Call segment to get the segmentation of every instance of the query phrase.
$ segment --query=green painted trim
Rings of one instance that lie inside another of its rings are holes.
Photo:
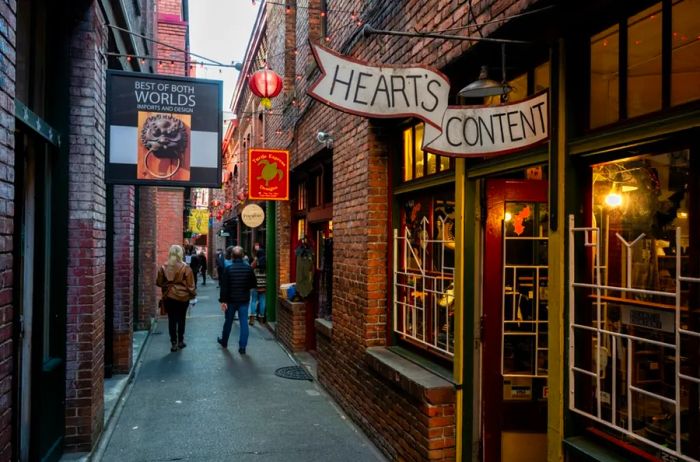
[[[614,128],[601,133],[587,136],[583,138],[571,141],[567,146],[570,155],[581,155],[605,152],[628,148],[656,140],[662,140],[677,132],[700,127],[700,108],[676,112],[640,122],[630,126]]]
[[[548,149],[546,145],[523,154],[502,156],[474,165],[467,166],[467,178],[472,179],[505,172],[505,171],[521,169],[528,166],[539,164],[543,164],[548,162]]]
[[[266,316],[268,322],[276,322],[276,311],[278,299],[277,272],[276,219],[276,201],[267,201],[265,222],[266,230],[266,273],[268,276],[266,280]]]
[[[462,360],[461,431],[461,439],[463,443],[461,449],[461,456],[463,461],[472,461],[478,452],[479,442],[478,424],[479,416],[474,414],[474,397],[481,399],[478,393],[480,376],[479,371],[475,370],[475,355],[480,353],[476,350],[477,341],[475,336],[476,326],[476,321],[480,316],[476,302],[477,298],[477,293],[480,289],[477,284],[481,270],[479,257],[481,250],[478,240],[475,235],[476,230],[480,228],[480,198],[478,192],[479,180],[466,180],[463,185],[464,204],[463,209],[463,218],[461,226],[463,238],[462,251],[463,259],[461,279],[463,283],[461,314],[461,345],[463,351]]]
[[[448,184],[455,181],[455,171],[453,170],[447,172],[438,174],[427,178],[410,182],[410,183],[398,185],[393,188],[394,195],[402,194],[416,191],[436,186]]]
[[[17,99],[15,99],[15,117],[23,122],[27,127],[31,129],[42,137],[47,141],[60,149],[62,140],[59,131],[54,128],[50,125],[42,118],[27,107],[24,103]]]

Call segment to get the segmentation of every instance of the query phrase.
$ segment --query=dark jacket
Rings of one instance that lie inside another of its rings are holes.
[[[257,288],[257,281],[253,269],[248,265],[239,259],[234,259],[231,265],[226,267],[220,280],[220,292],[219,303],[248,303],[250,299],[250,290]]]

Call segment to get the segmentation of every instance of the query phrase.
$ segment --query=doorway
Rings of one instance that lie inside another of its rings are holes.
[[[482,426],[483,460],[487,462],[539,462],[546,459],[547,405],[548,276],[547,271],[548,222],[547,181],[498,179],[486,182],[486,219],[484,249],[482,327]]]
[[[58,223],[57,214],[66,212],[52,206],[52,201],[57,199],[53,175],[54,161],[57,157],[56,147],[18,123],[15,140],[16,158],[16,188],[15,253],[17,316],[17,355],[18,387],[16,398],[18,404],[17,423],[18,460],[58,460],[61,454],[64,434],[65,368],[65,301],[59,302],[60,288],[57,279],[65,274],[53,266],[61,252],[58,238],[65,235],[52,224]]]

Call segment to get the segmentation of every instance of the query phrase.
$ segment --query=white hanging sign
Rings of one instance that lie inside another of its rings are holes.
[[[417,117],[427,123],[422,148],[433,153],[455,157],[489,157],[504,154],[532,146],[548,139],[548,98],[546,92],[516,103],[496,106],[448,106],[450,84],[446,77],[438,71],[422,66],[403,66],[397,65],[373,66],[336,53],[326,48],[312,44],[312,50],[323,75],[308,90],[311,96],[336,109],[353,114],[373,118]]]

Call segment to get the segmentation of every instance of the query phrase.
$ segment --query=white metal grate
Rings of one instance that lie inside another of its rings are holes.
[[[576,227],[573,214],[569,218],[569,248],[569,409],[659,450],[663,454],[690,462],[699,462],[683,449],[681,414],[681,381],[700,384],[700,378],[681,373],[681,343],[692,337],[700,338],[700,333],[683,328],[681,320],[682,286],[700,283],[700,278],[683,276],[681,272],[681,229],[676,227],[675,242],[675,291],[633,289],[630,271],[632,249],[643,238],[643,234],[629,242],[616,235],[626,249],[626,277],[622,274],[620,286],[607,283],[607,261],[601,262],[601,232],[599,227]],[[631,329],[627,332],[614,322],[610,322],[607,313],[612,300],[628,300],[631,295],[640,300],[662,299],[673,322],[666,325],[658,321],[661,315],[654,316],[655,328],[659,335],[650,335],[651,328]],[[641,363],[632,352],[643,353],[642,347],[661,349],[672,368],[672,380],[666,393],[648,389],[644,380],[633,378]],[[664,443],[635,425],[635,412],[638,404],[653,400],[673,409],[673,438]],[[591,252],[582,252],[581,245],[592,252],[592,284],[575,280],[577,259]],[[577,335],[592,339],[591,367],[576,362],[583,351],[577,351]],[[594,318],[590,325],[577,321],[579,313],[593,306]],[[612,361],[613,369],[612,377],[606,377],[605,363],[608,357]],[[583,384],[577,388],[579,377],[590,380],[593,390]],[[582,303],[577,289],[586,291],[586,297],[592,304]],[[611,381],[610,393],[602,390],[603,381]],[[585,406],[586,397],[593,396],[594,406]],[[618,389],[622,395],[622,409],[618,409]],[[618,378],[616,367],[619,362],[624,373]],[[698,444],[694,441],[686,444]]]
[[[394,228],[393,279],[393,330],[402,337],[418,343],[451,357],[454,353],[453,322],[454,298],[454,267],[446,266],[446,254],[454,249],[454,240],[429,240],[428,221],[425,217],[422,222],[421,236],[417,247],[408,228],[404,228],[403,235],[399,235],[399,231]],[[445,219],[438,217],[443,230],[446,226]]]

